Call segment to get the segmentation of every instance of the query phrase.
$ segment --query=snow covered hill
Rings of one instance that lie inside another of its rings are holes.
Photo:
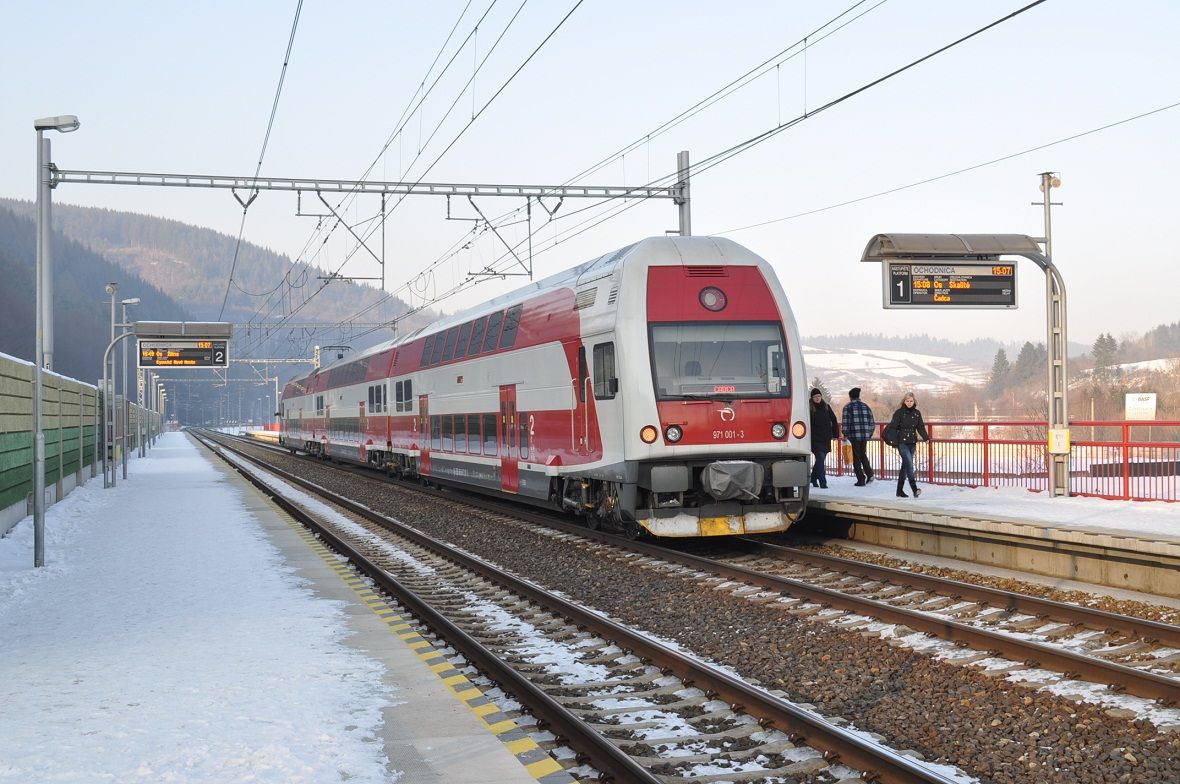
[[[858,386],[880,391],[905,390],[926,391],[943,390],[959,384],[980,385],[986,383],[989,371],[951,358],[906,352],[899,345],[898,350],[817,348],[803,345],[808,382],[818,376],[833,392]]]

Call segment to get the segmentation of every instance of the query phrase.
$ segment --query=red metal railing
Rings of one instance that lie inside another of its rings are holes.
[[[1071,421],[1070,493],[1116,499],[1180,501],[1180,421]],[[1043,421],[935,421],[926,423],[931,441],[918,443],[915,453],[915,472],[920,479],[930,484],[1003,487],[1016,486],[1038,491],[1048,488],[1047,423]],[[871,466],[880,479],[896,478],[901,465],[898,452],[881,441],[882,422],[867,450]],[[827,473],[840,476],[852,473],[851,465],[844,465],[838,445],[827,457]]]

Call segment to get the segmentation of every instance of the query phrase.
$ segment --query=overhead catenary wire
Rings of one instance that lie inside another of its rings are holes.
[[[1047,1],[1035,0],[1025,6],[859,87],[805,113],[711,155],[692,167],[695,177],[766,141],[791,127],[812,118],[937,56]],[[549,246],[534,251],[534,255],[539,255],[574,237],[637,206],[639,202],[611,204],[612,198],[563,215],[561,219],[568,219],[579,213],[602,208],[607,205],[614,211],[603,217],[590,217],[572,228],[584,227],[577,231],[566,230],[564,238],[554,240]],[[645,188],[676,181],[679,172],[672,172],[647,183]],[[493,263],[492,267],[510,258],[511,253],[504,253]]]
[[[583,4],[584,0],[577,0],[571,8],[503,83],[463,127],[447,146],[418,177],[414,185],[419,184],[484,113],[566,23],[577,9]],[[280,323],[289,319],[301,310],[321,292],[327,287],[329,281],[326,282],[310,294],[301,304],[284,316]],[[333,274],[337,274],[356,251],[355,250],[342,261]],[[377,229],[371,229],[369,234],[365,235],[366,240]]]
[[[570,184],[599,170],[642,145],[649,145],[652,136],[659,136],[724,99],[769,72],[770,67],[775,67],[796,57],[800,52],[789,53],[800,46],[809,47],[817,44],[855,22],[882,5],[889,0],[881,0],[834,28],[827,30],[869,0],[859,0],[796,41],[695,103],[615,153],[567,180],[566,184]],[[417,275],[424,275],[451,259],[468,246],[466,240],[460,240]],[[414,278],[379,300],[365,307],[361,313],[365,313],[411,287]],[[524,208],[518,208],[494,218],[496,225],[503,225],[503,221],[522,212]],[[352,314],[351,321],[359,318],[361,314]]]
[[[275,94],[269,119],[257,163],[254,178],[258,177],[262,167],[277,111],[298,25],[302,6],[303,0],[297,0],[296,8]],[[225,293],[218,317],[219,322],[223,317],[231,287],[234,283],[234,276],[240,252],[248,209],[249,200],[243,206],[241,219]]]
[[[1175,102],[1158,108],[1049,142],[921,180],[824,206],[777,218],[711,233],[718,236],[735,233],[816,214],[888,195],[935,182],[966,173],[1075,140],[1163,112],[1180,106],[1180,102]]]

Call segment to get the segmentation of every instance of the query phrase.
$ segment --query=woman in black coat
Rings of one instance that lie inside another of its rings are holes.
[[[929,437],[921,413],[916,404],[916,398],[912,392],[906,392],[886,429],[892,429],[894,439],[902,461],[902,469],[899,473],[897,484],[897,497],[908,497],[903,489],[907,478],[915,498],[919,497],[921,492],[916,483],[914,469],[914,456],[917,440],[928,441]]]
[[[810,477],[812,486],[827,489],[827,481],[825,463],[827,455],[831,450],[831,441],[838,437],[838,422],[833,410],[823,398],[822,391],[817,388],[812,388],[810,400],[811,450],[816,459]]]

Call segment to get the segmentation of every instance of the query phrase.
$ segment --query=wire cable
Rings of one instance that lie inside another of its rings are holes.
[[[277,111],[299,21],[303,0],[297,0],[297,5],[282,66],[268,123],[258,160],[254,177],[258,178],[262,166]],[[226,286],[226,290],[218,317],[219,322],[223,317],[240,252],[249,202],[249,200],[243,207],[241,220],[230,271]]]

